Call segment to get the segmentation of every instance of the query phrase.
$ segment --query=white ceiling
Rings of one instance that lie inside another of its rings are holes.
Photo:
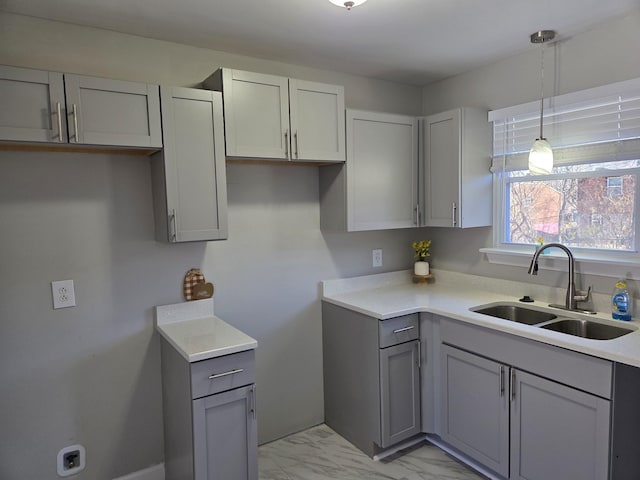
[[[529,34],[542,29],[557,30],[560,41],[611,19],[640,9],[639,0],[372,0],[350,11],[333,5],[327,0],[0,0],[0,10],[101,28],[217,50],[419,85],[466,71],[534,47],[529,42]]]

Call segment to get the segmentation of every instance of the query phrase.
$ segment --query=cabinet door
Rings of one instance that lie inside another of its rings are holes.
[[[67,130],[65,108],[63,74],[59,73],[4,66],[0,66],[0,133],[0,140],[35,142],[46,142],[67,143]]]
[[[506,367],[498,363],[443,344],[441,352],[442,386],[442,436],[444,440],[487,467],[506,477],[509,471],[509,411],[507,381],[508,374]],[[548,478],[562,478],[550,476]]]
[[[421,432],[420,406],[420,371],[419,340],[413,341],[380,350],[381,426],[381,447],[385,448]]]
[[[307,161],[345,161],[345,133],[344,88],[340,86],[290,79],[289,84],[290,117],[291,133],[291,159]]]
[[[226,155],[230,157],[275,159],[288,160],[290,139],[289,124],[288,78],[227,69],[223,69],[223,74]]]
[[[553,478],[568,480],[604,480],[608,479],[609,423],[610,402],[603,399],[515,369],[513,373],[511,416],[511,479],[546,480]]]
[[[157,210],[157,215],[166,216],[167,220],[163,235],[168,236],[170,242],[200,241],[225,239],[227,235],[227,209],[226,178],[223,141],[222,93],[218,92],[163,86],[161,90],[164,150],[163,154],[166,196],[166,210]]]
[[[158,86],[118,80],[67,74],[65,78],[65,86],[67,110],[67,116],[69,124],[69,142],[80,144],[162,148]]]
[[[348,110],[346,115],[347,127],[347,231],[358,231],[404,228],[416,226],[417,184],[417,118],[408,116]]]
[[[427,117],[424,122],[424,203],[424,220],[424,226],[456,227],[458,220],[457,210],[459,205],[460,173],[461,137],[461,122],[460,109],[450,111]]]
[[[193,400],[194,441],[194,460],[195,480],[258,480],[257,461],[257,430],[255,410],[255,385],[249,386]]]

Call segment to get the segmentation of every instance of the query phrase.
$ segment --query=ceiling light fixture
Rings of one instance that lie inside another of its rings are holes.
[[[543,137],[544,88],[544,43],[554,39],[556,33],[552,30],[543,30],[531,34],[530,39],[531,43],[537,44],[541,44],[541,90],[540,123],[540,135],[533,144],[529,154],[528,164],[530,173],[535,174],[550,174],[553,168],[553,153],[550,143]]]
[[[329,0],[332,4],[345,8],[350,11],[353,7],[358,6],[366,2],[368,0]]]

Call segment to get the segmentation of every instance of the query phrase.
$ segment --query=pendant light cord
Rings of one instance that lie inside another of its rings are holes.
[[[543,140],[543,123],[544,101],[544,41],[541,45],[541,96],[540,129],[540,139]]]

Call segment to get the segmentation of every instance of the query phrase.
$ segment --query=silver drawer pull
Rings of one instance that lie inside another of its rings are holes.
[[[393,331],[394,335],[395,334],[403,332],[414,329],[416,327],[414,326],[408,326],[406,327],[394,330]]]
[[[223,377],[243,372],[245,370],[243,369],[236,369],[222,373],[210,375],[208,378],[210,379],[214,379]]]

